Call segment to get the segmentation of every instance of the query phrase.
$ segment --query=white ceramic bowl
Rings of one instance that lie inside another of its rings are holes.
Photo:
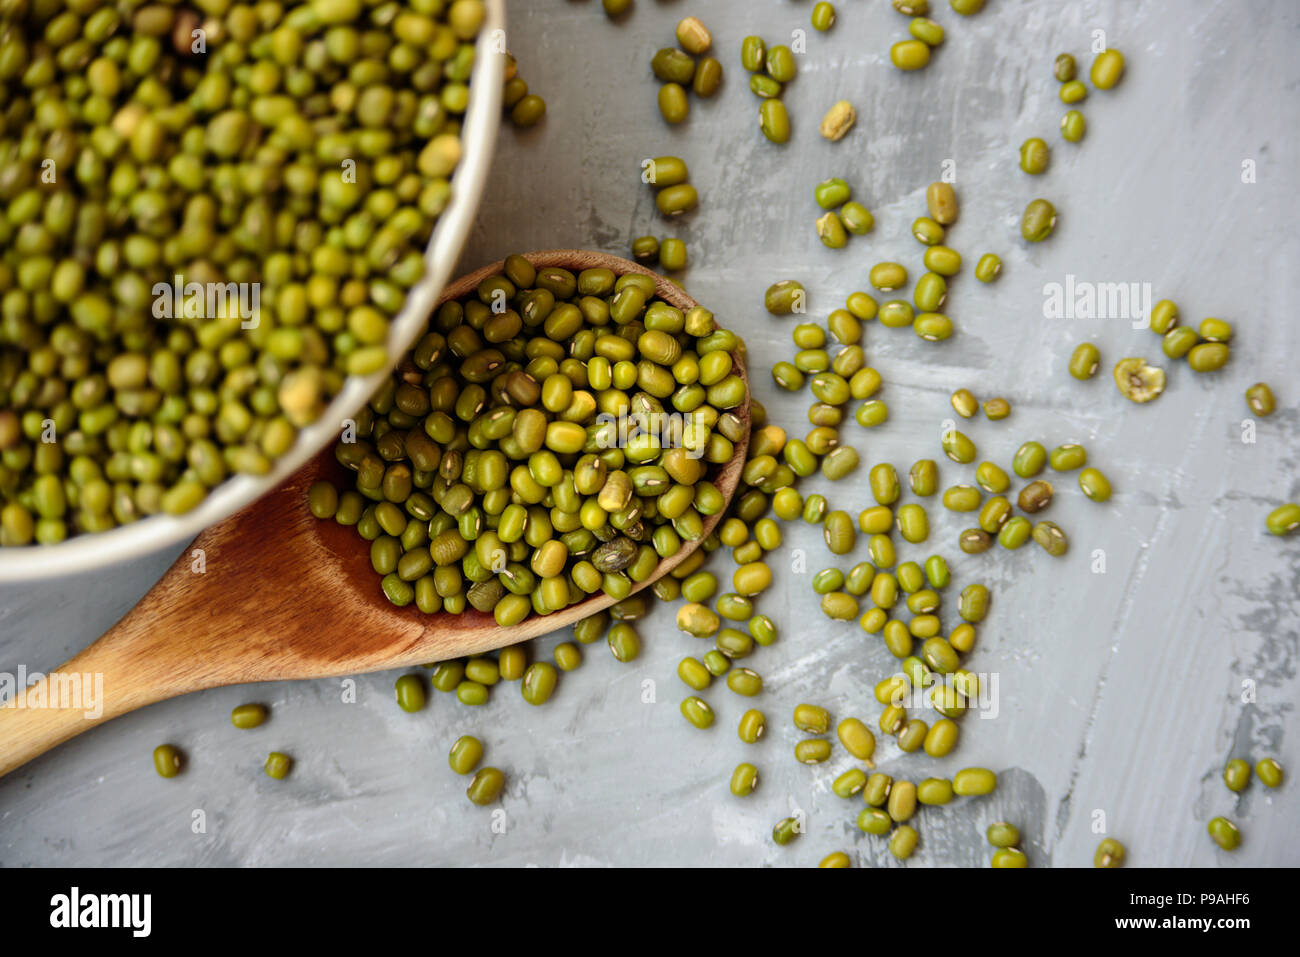
[[[387,342],[390,358],[389,368],[364,377],[351,377],[317,422],[302,430],[290,451],[264,476],[235,476],[214,489],[199,507],[181,516],[157,515],[101,533],[78,535],[56,545],[0,548],[0,583],[30,581],[89,571],[119,563],[195,537],[199,531],[231,515],[282,482],[336,437],[343,421],[360,409],[426,328],[426,322],[464,247],[484,190],[501,121],[505,58],[502,54],[505,23],[505,0],[485,0],[487,16],[477,43],[477,58],[470,84],[470,102],[462,133],[464,148],[461,161],[453,177],[451,200],[436,224],[426,250],[427,274],[410,292],[402,310],[392,323]]]

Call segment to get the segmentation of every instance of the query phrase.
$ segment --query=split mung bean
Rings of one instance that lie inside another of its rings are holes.
[[[1126,357],[1118,362],[1113,371],[1113,378],[1120,393],[1135,403],[1146,403],[1156,398],[1164,391],[1166,376],[1163,369],[1149,365],[1143,357]],[[1176,329],[1169,335],[1174,335],[1181,331]]]

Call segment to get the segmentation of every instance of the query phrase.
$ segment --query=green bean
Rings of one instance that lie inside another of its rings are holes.
[[[484,750],[480,740],[470,735],[464,735],[457,739],[453,744],[450,750],[448,759],[451,770],[456,774],[465,775],[473,772],[482,758]]]
[[[796,63],[791,49],[784,45],[776,45],[768,48],[765,63],[765,68],[769,76],[776,81],[784,84],[794,80],[796,73]]]
[[[155,748],[152,755],[155,769],[159,776],[166,778],[177,776],[182,768],[184,761],[182,754],[174,745],[164,744]]]
[[[726,673],[730,668],[730,659],[715,648],[704,654],[702,660],[707,670],[715,677],[719,677]]]
[[[232,724],[238,729],[251,729],[261,726],[267,719],[269,712],[265,706],[258,704],[245,704],[232,709],[231,718]]]
[[[831,743],[823,739],[809,739],[798,742],[795,746],[794,751],[797,762],[807,764],[823,763],[831,756]]]
[[[995,822],[987,827],[986,836],[989,844],[997,848],[1006,848],[1013,847],[1020,843],[1020,832],[1016,826],[1007,822]]]
[[[983,283],[991,283],[999,277],[1002,269],[1002,262],[999,256],[993,253],[985,253],[979,259],[974,270],[975,278]]]
[[[843,204],[839,211],[839,218],[847,231],[855,235],[864,235],[872,231],[874,224],[873,214],[864,206],[860,203],[855,201],[848,201]]]
[[[990,793],[995,789],[997,784],[996,775],[991,771],[981,768],[967,768],[957,772],[952,779],[953,790],[955,794],[961,796],[982,795]]]
[[[877,772],[870,775],[863,791],[863,796],[865,803],[872,807],[882,807],[886,802],[894,780],[887,774]]]
[[[1207,828],[1211,839],[1222,849],[1230,851],[1234,850],[1240,845],[1241,839],[1240,832],[1234,823],[1225,817],[1220,816],[1209,820]]]
[[[1070,104],[1081,102],[1087,97],[1087,86],[1081,81],[1075,80],[1065,82],[1061,85],[1058,92],[1059,98],[1063,103]]]
[[[1126,855],[1126,850],[1123,844],[1112,838],[1104,838],[1099,844],[1094,855],[1094,868],[1117,868],[1123,865]]]
[[[1043,199],[1035,199],[1028,204],[1022,217],[1021,230],[1022,235],[1028,242],[1039,242],[1044,240],[1052,234],[1057,222],[1057,211],[1051,203]]]
[[[788,142],[791,133],[789,117],[784,103],[778,99],[765,99],[761,105],[759,113],[761,131],[766,138],[773,143],[782,144]]]
[[[1168,357],[1176,359],[1185,357],[1198,342],[1200,337],[1196,331],[1187,327],[1180,326],[1171,329],[1164,336],[1162,343],[1162,350]]]
[[[909,472],[909,484],[914,494],[924,497],[934,495],[938,487],[938,473],[936,463],[932,460],[925,459],[915,462]]]
[[[924,17],[915,17],[909,24],[909,34],[931,47],[939,46],[944,41],[945,35],[944,28],[934,20]]]
[[[837,736],[843,746],[856,758],[869,764],[875,750],[876,743],[875,736],[861,720],[856,718],[845,718],[837,726]]]
[[[926,561],[924,567],[925,576],[932,588],[939,589],[946,588],[951,579],[948,565],[941,555],[932,555]]]
[[[1194,371],[1200,373],[1217,371],[1226,364],[1230,356],[1229,346],[1221,342],[1203,342],[1192,347],[1187,354],[1188,365]]]
[[[775,843],[782,846],[789,844],[803,832],[798,818],[792,817],[787,817],[776,824],[773,829],[772,836]]]
[[[831,210],[845,203],[850,199],[851,191],[847,182],[843,178],[835,177],[819,182],[814,188],[814,199],[823,210]]]
[[[1275,758],[1263,758],[1255,765],[1255,771],[1261,782],[1268,788],[1275,788],[1281,785],[1283,778],[1283,771],[1279,762]]]
[[[912,234],[920,243],[927,246],[942,243],[945,237],[945,230],[942,224],[929,217],[920,217],[914,221],[911,228]]]
[[[1047,463],[1048,457],[1046,449],[1039,443],[1035,441],[1030,441],[1021,445],[1013,458],[1013,470],[1018,477],[1025,478],[1032,478],[1040,473]]]
[[[727,677],[728,688],[737,694],[747,697],[754,697],[762,691],[763,684],[762,679],[757,672],[747,668],[736,668],[729,671]]]
[[[284,753],[276,751],[269,754],[264,765],[264,772],[273,779],[280,780],[288,775],[292,767],[292,759]]]
[[[748,36],[743,39],[741,56],[742,66],[747,70],[752,72],[762,69],[766,58],[766,45],[760,36]]]
[[[1262,416],[1269,416],[1276,410],[1276,400],[1268,384],[1261,381],[1248,388],[1245,394],[1248,406],[1255,415]]]
[[[674,32],[678,42],[684,50],[691,54],[700,55],[708,51],[712,42],[712,37],[709,31],[699,19],[693,16],[689,16],[680,20]]]
[[[1020,850],[1016,848],[1003,848],[996,851],[992,857],[992,868],[1028,868],[1028,860],[1026,855]]]
[[[950,803],[954,795],[952,783],[946,779],[938,778],[926,778],[917,787],[917,802],[924,805],[941,805]]]
[[[1059,127],[1062,138],[1068,142],[1075,143],[1081,141],[1086,133],[1086,120],[1083,114],[1077,110],[1071,110],[1064,113],[1060,121]]]
[[[1020,154],[1019,165],[1023,171],[1032,175],[1038,175],[1046,171],[1050,158],[1050,152],[1045,141],[1038,137],[1034,137],[1024,141],[1020,148]]]
[[[1248,784],[1251,776],[1251,765],[1246,761],[1240,758],[1231,760],[1226,764],[1223,774],[1225,784],[1230,791],[1237,792],[1244,790]]]
[[[1099,470],[1093,467],[1083,468],[1079,475],[1078,480],[1081,489],[1089,499],[1099,502],[1105,502],[1111,497],[1112,487],[1106,476]]]
[[[865,786],[867,779],[867,773],[857,768],[851,768],[840,775],[832,782],[832,791],[841,798],[852,798],[861,792]]]
[[[917,788],[911,781],[900,780],[894,782],[890,788],[886,804],[886,810],[893,821],[900,823],[907,821],[914,815],[917,804]]]
[[[423,683],[419,676],[414,674],[407,674],[399,677],[395,684],[396,699],[399,707],[409,713],[422,710],[426,702],[426,696]]]
[[[758,783],[758,769],[751,763],[740,763],[735,769],[730,780],[729,788],[732,794],[738,797],[744,797],[753,793]]]
[[[479,806],[486,806],[498,800],[505,786],[505,777],[503,772],[496,768],[486,767],[478,770],[474,775],[466,792],[467,796],[472,803]]]
[[[686,720],[696,727],[702,729],[710,727],[714,721],[714,715],[712,710],[706,702],[696,696],[690,696],[682,700],[680,709]]]
[[[888,834],[893,826],[893,822],[887,813],[878,808],[868,807],[861,811],[856,820],[857,827],[865,833],[879,836]]]
[[[1113,49],[1107,49],[1098,54],[1093,63],[1090,70],[1090,79],[1096,88],[1102,90],[1109,90],[1117,84],[1122,76],[1125,66],[1124,57],[1120,51]]]
[[[756,743],[762,736],[765,730],[765,717],[762,712],[751,708],[742,715],[738,728],[738,735],[743,742],[750,743]]]
[[[912,71],[924,68],[929,63],[931,47],[920,39],[903,40],[892,45],[889,52],[890,60],[897,69],[904,71]]]
[[[1099,366],[1100,360],[1100,354],[1098,349],[1093,343],[1085,342],[1076,347],[1069,362],[1068,369],[1071,376],[1079,380],[1087,380],[1094,376]]]
[[[541,705],[546,703],[554,692],[558,681],[558,673],[554,666],[545,662],[535,662],[526,669],[523,677],[521,687],[521,693],[525,701],[532,705]]]
[[[969,438],[962,433],[954,429],[945,432],[942,437],[942,447],[946,455],[952,460],[961,464],[968,464],[975,459],[977,452],[975,445]]]

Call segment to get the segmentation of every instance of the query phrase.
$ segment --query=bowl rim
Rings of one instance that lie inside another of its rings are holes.
[[[505,0],[484,0],[486,15],[476,43],[476,63],[471,77],[469,105],[462,129],[463,155],[451,180],[451,199],[435,226],[425,251],[426,274],[408,293],[402,309],[391,323],[386,343],[389,359],[384,367],[366,376],[351,376],[317,420],[299,432],[292,448],[263,476],[237,475],[219,484],[194,510],[178,516],[158,514],[106,531],[75,536],[57,544],[0,548],[0,583],[30,582],[97,570],[140,557],[193,538],[204,529],[228,517],[281,484],[332,441],[346,420],[356,414],[424,331],[429,317],[457,266],[478,211],[491,168],[501,118],[505,63]]]

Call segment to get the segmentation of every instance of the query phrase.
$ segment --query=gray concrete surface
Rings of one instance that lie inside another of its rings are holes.
[[[765,315],[760,291],[773,280],[798,277],[811,291],[810,318],[822,319],[885,258],[921,267],[907,224],[923,211],[923,189],[952,160],[963,208],[950,240],[969,260],[995,250],[1006,266],[996,286],[956,279],[947,309],[960,329],[950,342],[926,345],[907,331],[869,327],[864,346],[883,377],[892,420],[867,435],[853,423],[844,432],[863,453],[863,469],[833,489],[807,483],[853,514],[868,503],[866,466],[940,458],[943,486],[972,480],[972,471],[942,460],[938,443],[953,387],[1011,399],[1011,419],[963,425],[987,457],[1006,465],[1022,440],[1084,441],[1117,490],[1108,506],[1089,503],[1065,475],[1049,515],[1073,537],[1069,556],[1055,561],[1035,547],[963,557],[954,542],[966,522],[931,503],[932,539],[901,556],[948,555],[957,585],[982,579],[995,595],[969,667],[999,676],[999,716],[965,718],[958,752],[939,762],[881,743],[880,767],[914,780],[980,764],[1001,772],[997,794],[921,811],[915,867],[986,865],[985,825],[1000,818],[1019,824],[1033,866],[1090,864],[1097,820],[1129,846],[1131,866],[1300,864],[1300,803],[1295,782],[1232,796],[1219,780],[1227,757],[1273,754],[1294,770],[1300,763],[1293,733],[1300,631],[1300,540],[1266,536],[1262,518],[1277,502],[1300,497],[1296,195],[1300,11],[1294,3],[1162,2],[991,0],[984,14],[966,20],[935,4],[949,38],[925,72],[901,76],[887,64],[888,45],[906,34],[906,21],[883,2],[840,1],[840,22],[828,36],[813,34],[787,95],[796,135],[784,148],[763,141],[736,50],[752,31],[776,41],[807,25],[809,3],[716,0],[708,4],[638,2],[633,16],[611,26],[595,1],[514,0],[509,41],[528,80],[551,104],[545,123],[530,132],[504,130],[487,198],[463,263],[468,268],[517,250],[570,246],[624,252],[636,234],[682,235],[691,247],[687,286],[748,340],[757,392],[778,423],[802,435],[807,397],[779,397],[763,370],[791,353],[790,322]],[[356,704],[343,704],[338,680],[215,690],[155,706],[79,738],[0,782],[0,865],[808,865],[841,848],[867,866],[898,866],[852,823],[861,805],[829,791],[847,756],[810,768],[794,763],[790,708],[804,699],[874,723],[880,709],[870,690],[894,665],[877,638],[821,617],[791,548],[806,552],[808,573],[831,563],[811,527],[789,527],[775,587],[761,602],[783,637],[750,660],[767,684],[753,703],[718,685],[706,694],[719,716],[710,732],[695,731],[681,720],[676,662],[706,645],[677,633],[665,607],[643,624],[644,656],[624,666],[597,644],[545,709],[533,710],[508,686],[477,710],[438,695],[426,712],[407,716],[392,704],[392,673],[358,677]],[[1160,356],[1157,337],[1123,319],[1044,319],[1044,284],[1077,280],[1150,283],[1155,298],[1173,297],[1191,319],[1218,314],[1237,323],[1235,358],[1221,374],[1199,378],[1172,362],[1167,394],[1140,408],[1118,396],[1107,370],[1122,355]],[[0,592],[0,670],[51,668],[94,639],[148,588],[173,557],[168,553],[93,576]],[[727,70],[724,90],[674,130],[659,120],[647,61],[688,11],[706,17]],[[1123,85],[1082,104],[1090,132],[1078,147],[1060,141],[1052,56],[1069,49],[1085,63],[1094,28],[1129,57]],[[813,184],[842,174],[876,215],[876,231],[839,252],[822,249],[814,234]],[[475,732],[510,778],[500,815],[470,806],[444,758],[451,741]],[[688,159],[701,208],[682,222],[664,223],[638,178],[638,160],[668,152]],[[1062,218],[1050,242],[1028,249],[1015,229],[1021,208],[1038,194],[1054,200]],[[1272,382],[1282,408],[1243,442],[1244,387],[1261,378]],[[843,96],[860,111],[853,134],[834,145],[815,134],[822,111]],[[1053,145],[1052,169],[1034,180],[1017,170],[1017,145],[1033,134]],[[1102,347],[1105,368],[1082,384],[1064,372],[1070,349],[1086,338]],[[191,768],[172,782],[154,776],[149,751],[166,739],[188,751]],[[1245,842],[1232,856],[1210,844],[1204,823],[1218,813],[1239,821]],[[231,729],[228,709],[250,699],[270,703],[275,717],[254,733]],[[736,739],[736,719],[751,704],[769,714],[770,735],[754,747]],[[764,784],[749,800],[728,795],[729,771],[743,759],[759,765]],[[809,831],[790,847],[775,847],[768,831],[794,808],[806,813]],[[272,783],[259,768],[273,747],[298,758],[292,778]]]

